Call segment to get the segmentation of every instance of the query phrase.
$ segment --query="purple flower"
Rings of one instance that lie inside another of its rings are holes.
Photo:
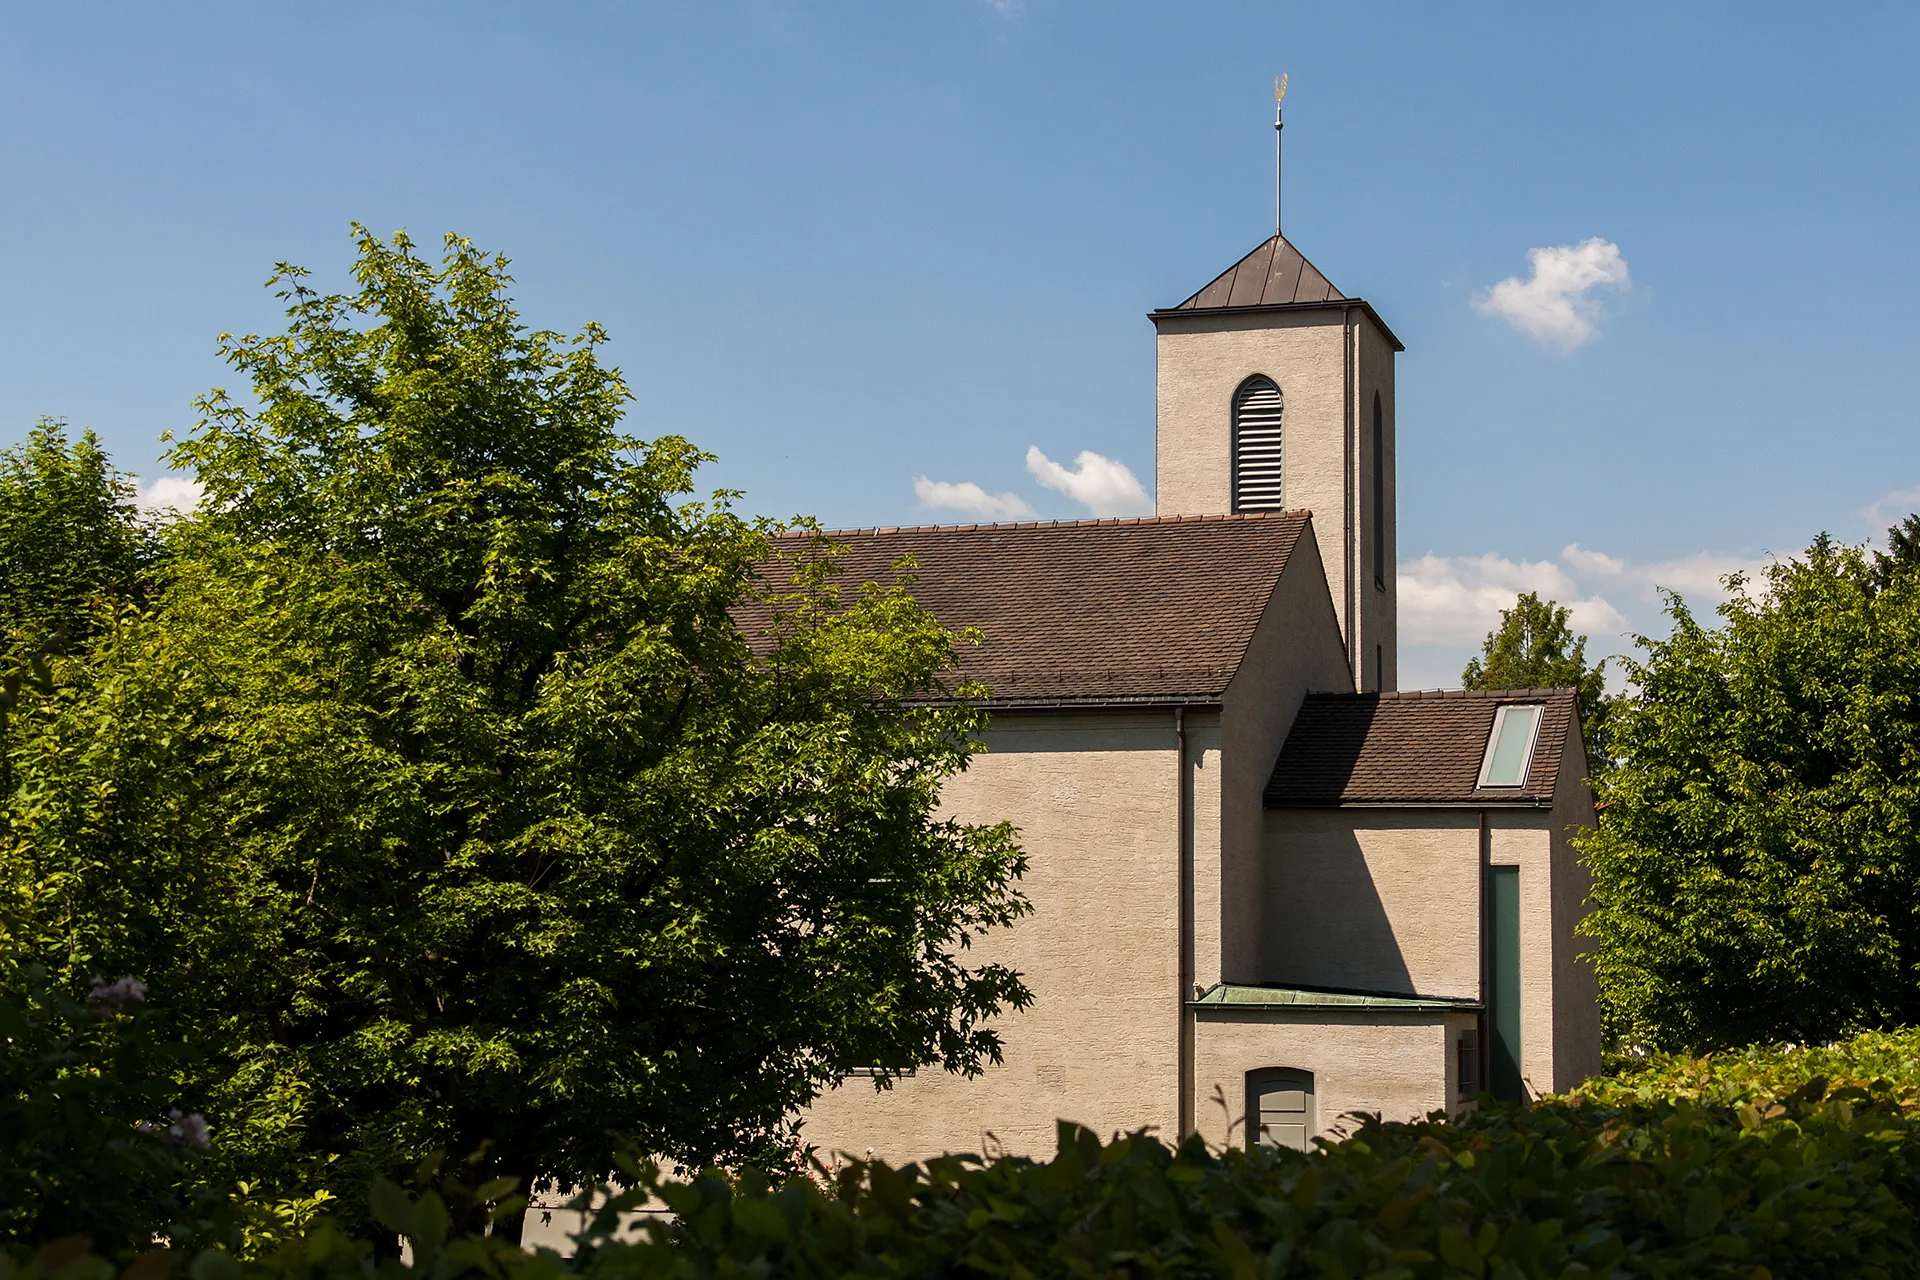
[[[175,1107],[169,1113],[174,1122],[165,1130],[166,1141],[177,1147],[191,1147],[203,1150],[209,1146],[210,1126],[202,1114],[198,1113],[183,1114]]]
[[[149,985],[133,976],[123,976],[110,982],[97,974],[92,980],[87,1000],[88,1011],[99,1017],[128,1012],[130,1007],[145,1002]]]

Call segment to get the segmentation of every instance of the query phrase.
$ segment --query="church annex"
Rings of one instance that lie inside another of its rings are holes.
[[[942,797],[953,816],[1015,823],[1033,864],[1023,885],[1034,914],[981,946],[1024,973],[1035,1003],[1000,1022],[1006,1062],[974,1079],[925,1070],[882,1091],[856,1076],[818,1100],[805,1116],[804,1139],[820,1148],[906,1161],[954,1150],[1049,1154],[1059,1117],[1108,1133],[1152,1126],[1164,1136],[1304,1146],[1356,1109],[1402,1118],[1466,1106],[1482,1088],[1506,1097],[1565,1089],[1600,1067],[1597,989],[1574,932],[1588,889],[1569,834],[1595,820],[1572,691],[1396,692],[1394,334],[1366,302],[1345,296],[1278,233],[1186,301],[1150,315],[1158,333],[1157,516],[1147,519],[846,531],[845,581],[889,581],[900,556],[919,560],[915,594],[949,627],[980,627],[986,643],[963,654],[961,674],[992,690],[989,747]]]

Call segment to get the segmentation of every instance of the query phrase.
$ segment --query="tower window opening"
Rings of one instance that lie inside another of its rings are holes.
[[[1257,375],[1244,381],[1233,398],[1233,511],[1275,511],[1284,509],[1283,401],[1281,391],[1270,378]]]
[[[1385,502],[1385,467],[1383,406],[1379,393],[1375,392],[1373,400],[1372,463],[1372,514],[1371,527],[1374,577],[1376,589],[1384,590],[1386,585]]]

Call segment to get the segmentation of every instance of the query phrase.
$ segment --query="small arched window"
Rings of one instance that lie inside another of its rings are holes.
[[[1316,1130],[1314,1099],[1314,1078],[1311,1072],[1286,1068],[1271,1068],[1249,1072],[1247,1076],[1246,1119],[1248,1147],[1270,1146],[1309,1150]]]
[[[1280,390],[1270,378],[1257,375],[1243,382],[1233,398],[1233,511],[1284,510],[1283,400]]]

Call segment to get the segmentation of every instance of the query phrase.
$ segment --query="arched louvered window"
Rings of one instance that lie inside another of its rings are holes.
[[[1283,403],[1281,391],[1271,379],[1257,375],[1244,381],[1233,398],[1233,510],[1238,511],[1284,510],[1283,463]]]

